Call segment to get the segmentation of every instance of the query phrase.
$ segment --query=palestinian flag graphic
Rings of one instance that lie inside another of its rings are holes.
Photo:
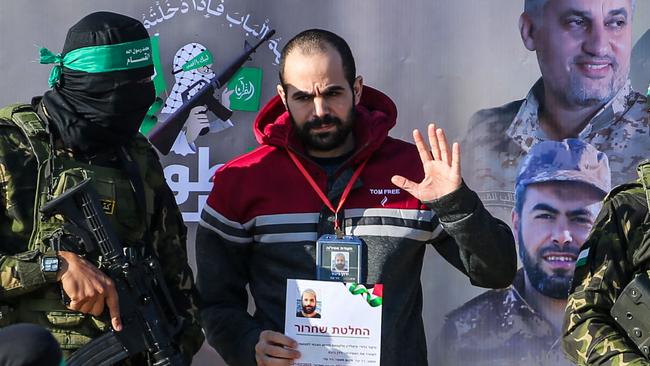
[[[360,295],[364,297],[370,306],[375,307],[381,306],[383,301],[383,284],[366,285],[355,283],[350,283],[345,286],[347,286],[349,291],[354,295]]]

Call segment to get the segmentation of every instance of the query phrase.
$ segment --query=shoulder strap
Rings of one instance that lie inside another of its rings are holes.
[[[1,109],[0,110],[0,118],[11,120],[29,136],[46,136],[47,132],[42,122],[30,104],[13,104]]]
[[[141,212],[144,218],[145,226],[144,238],[147,245],[151,245],[152,241],[149,224],[149,217],[147,217],[148,212],[147,207],[147,202],[145,192],[145,188],[141,172],[145,170],[140,168],[137,162],[125,147],[121,147],[118,153],[121,159],[124,169],[129,177],[134,193],[138,208]]]
[[[28,140],[37,159],[39,166],[49,158],[49,145],[47,141],[48,132],[40,118],[31,105],[27,104],[13,104],[0,109],[0,118],[12,122],[24,133]]]
[[[49,134],[43,122],[30,104],[13,104],[0,109],[0,119],[11,122],[22,131],[28,141],[37,161],[38,171],[36,188],[33,211],[33,219],[32,232],[30,236],[30,249],[34,249],[35,241],[39,233],[40,215],[39,211],[41,204],[47,197],[47,184],[48,166],[50,162],[50,153]]]
[[[643,186],[646,196],[648,208],[650,211],[650,159],[647,159],[638,165],[637,170],[641,183]]]

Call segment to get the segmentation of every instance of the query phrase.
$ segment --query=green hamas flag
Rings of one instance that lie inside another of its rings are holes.
[[[166,89],[166,84],[160,59],[159,42],[159,34],[155,34],[151,39],[151,51],[155,74],[153,78],[156,96],[154,103],[152,104],[144,118],[139,130],[142,134],[147,135],[157,122],[156,114],[160,111],[164,104],[162,96]]]
[[[259,108],[261,94],[262,68],[241,68],[230,80],[227,85],[228,90],[232,91],[230,98],[230,109],[244,111],[257,111]]]

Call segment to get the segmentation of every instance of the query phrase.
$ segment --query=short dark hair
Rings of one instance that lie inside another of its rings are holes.
[[[302,32],[291,39],[282,49],[279,67],[279,78],[282,85],[285,86],[284,75],[285,62],[288,55],[296,49],[308,54],[318,52],[325,52],[329,46],[335,49],[341,57],[344,76],[352,89],[356,75],[356,71],[355,62],[350,47],[344,39],[332,32],[321,29],[310,29]]]
[[[317,295],[315,291],[312,289],[307,289],[303,291],[301,295],[301,301],[303,297],[304,299],[304,295],[306,294],[310,294],[316,299],[317,299]]]
[[[534,18],[538,18],[542,13],[543,8],[546,4],[548,0],[524,0],[524,12],[528,14]],[[635,11],[636,5],[636,0],[631,0],[632,16]]]
[[[546,4],[547,0],[525,0],[524,3],[524,12],[525,12],[534,17],[541,15],[541,12],[543,8]]]

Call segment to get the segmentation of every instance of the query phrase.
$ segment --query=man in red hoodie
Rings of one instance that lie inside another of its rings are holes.
[[[429,147],[418,132],[414,130],[415,145],[389,137],[388,132],[396,124],[397,110],[392,101],[379,91],[363,86],[362,76],[357,76],[352,54],[345,40],[330,32],[316,29],[302,32],[287,43],[282,52],[278,93],[260,112],[255,122],[255,135],[262,146],[229,162],[215,174],[213,188],[202,214],[197,236],[198,286],[204,301],[201,316],[208,341],[230,365],[288,365],[301,356],[296,342],[283,335],[286,282],[287,278],[312,279],[316,278],[315,242],[321,235],[335,233],[355,236],[363,241],[363,282],[384,284],[381,355],[382,365],[427,365],[420,276],[426,244],[432,244],[454,266],[469,276],[472,285],[499,288],[509,285],[516,271],[516,256],[513,237],[507,225],[491,216],[482,205],[476,194],[465,186],[460,175],[460,147],[456,144],[449,148],[443,131],[432,124],[428,127]],[[253,316],[247,312],[247,284],[256,306]]]

